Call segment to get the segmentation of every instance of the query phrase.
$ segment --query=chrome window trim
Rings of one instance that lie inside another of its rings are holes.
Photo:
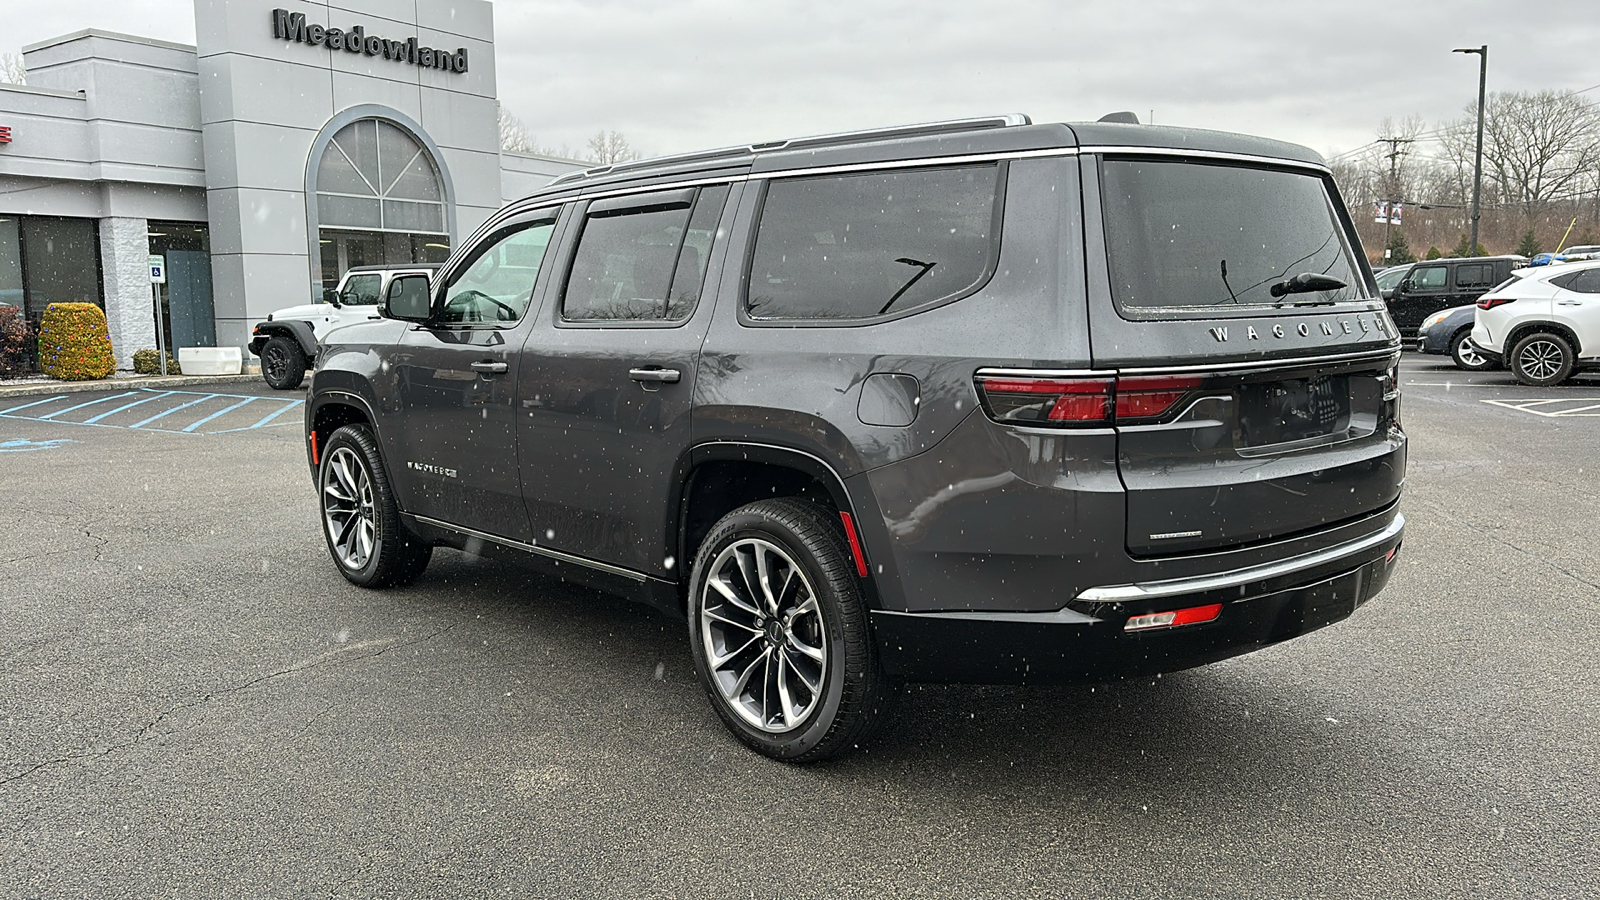
[[[1081,152],[1106,155],[1163,156],[1209,159],[1303,169],[1331,176],[1331,170],[1325,165],[1296,159],[1183,148],[1109,145],[1085,145],[1080,148]]]

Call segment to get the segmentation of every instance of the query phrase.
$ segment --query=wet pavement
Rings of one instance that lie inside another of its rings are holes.
[[[604,595],[447,550],[410,588],[372,593],[346,584],[326,558],[300,438],[301,395],[239,385],[0,399],[0,566],[0,896],[507,897],[639,896],[794,897],[1580,897],[1594,893],[1600,792],[1600,434],[1600,377],[1553,389],[1522,388],[1503,373],[1461,374],[1440,358],[1406,355],[1403,417],[1411,439],[1401,568],[1388,589],[1345,623],[1247,657],[1154,680],[1069,688],[910,686],[890,729],[846,760],[796,769],[751,755],[726,734],[693,678],[683,624]]]

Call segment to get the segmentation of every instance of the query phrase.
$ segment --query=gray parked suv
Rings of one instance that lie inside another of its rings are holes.
[[[692,656],[712,705],[734,735],[759,753],[797,762],[848,750],[884,717],[895,684],[907,680],[998,682],[1098,680],[1179,670],[1246,652],[1345,619],[1388,581],[1401,540],[1406,440],[1399,421],[1398,340],[1326,166],[1301,146],[1213,132],[1102,123],[1033,125],[1024,117],[1000,117],[763,144],[576,172],[498,213],[455,252],[434,279],[401,276],[390,283],[377,320],[343,327],[327,339],[306,406],[307,449],[328,547],[345,578],[374,588],[417,579],[436,545],[503,554],[685,616]]]

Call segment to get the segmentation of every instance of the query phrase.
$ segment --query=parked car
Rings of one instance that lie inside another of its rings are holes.
[[[1314,152],[1290,144],[1206,131],[1110,123],[1038,125],[1013,115],[778,142],[574,172],[496,214],[454,252],[435,279],[401,274],[390,282],[377,319],[328,334],[306,403],[307,458],[330,556],[345,579],[371,588],[418,579],[436,545],[500,555],[637,598],[685,619],[693,662],[713,708],[739,741],[778,760],[811,761],[849,750],[882,722],[898,681],[1046,682],[1143,676],[1206,664],[1344,620],[1387,583],[1402,539],[1406,438],[1399,421],[1398,343],[1329,170]]]
[[[1477,351],[1471,344],[1470,334],[1475,322],[1476,306],[1471,304],[1436,312],[1423,321],[1418,331],[1418,348],[1422,353],[1450,355],[1458,368],[1468,371],[1478,371],[1497,368],[1498,364]]]
[[[347,270],[336,289],[324,289],[322,302],[276,310],[253,329],[249,350],[260,358],[262,378],[274,389],[291,390],[299,387],[308,368],[317,358],[320,337],[341,326],[377,317],[378,302],[389,282],[398,274],[420,274],[426,276],[437,270],[436,263],[392,266],[358,266]]]
[[[1437,311],[1475,302],[1479,296],[1507,278],[1513,269],[1527,265],[1524,257],[1507,255],[1492,257],[1447,258],[1417,262],[1387,297],[1388,309],[1403,337],[1413,338],[1423,320]]]
[[[1386,301],[1390,299],[1394,289],[1412,268],[1414,264],[1409,263],[1387,267],[1375,273],[1375,280],[1381,296]]]
[[[1506,366],[1521,383],[1534,386],[1558,385],[1578,371],[1600,367],[1600,260],[1567,263],[1560,266],[1524,270],[1479,299],[1471,342],[1483,355]]]

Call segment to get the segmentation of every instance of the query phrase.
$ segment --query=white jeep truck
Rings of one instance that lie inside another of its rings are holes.
[[[404,274],[424,274],[431,278],[438,268],[436,264],[389,265],[361,266],[349,268],[336,289],[323,289],[323,302],[283,308],[270,313],[265,321],[254,327],[248,350],[260,358],[262,378],[274,389],[291,390],[299,387],[307,370],[317,356],[320,340],[335,328],[377,317],[377,304],[392,277]]]

